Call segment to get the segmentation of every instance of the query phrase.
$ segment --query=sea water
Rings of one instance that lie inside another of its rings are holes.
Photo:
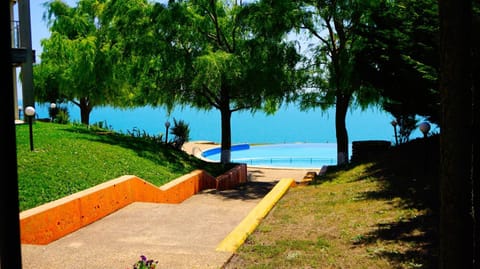
[[[249,112],[236,112],[232,114],[231,124],[232,136],[232,144],[245,143],[257,144],[262,143],[336,143],[335,128],[335,112],[334,108],[324,111],[319,110],[300,111],[295,105],[291,104],[280,109],[273,115],[267,115],[261,111],[253,114]],[[105,107],[95,107],[90,114],[90,124],[102,122],[112,129],[124,133],[135,130],[153,135],[164,135],[166,131],[165,122],[170,122],[172,127],[174,120],[181,120],[187,123],[190,129],[190,141],[196,141],[200,140],[221,143],[221,129],[220,112],[216,110],[204,111],[189,107],[174,109],[170,114],[163,107],[142,107],[131,109],[119,109],[121,108]],[[351,109],[347,112],[346,125],[350,142],[364,140],[384,140],[394,142],[394,130],[390,122],[394,119],[390,114],[377,108],[370,108],[365,110]],[[67,106],[71,121],[80,121],[80,112],[78,107],[71,104]],[[48,118],[48,112],[49,104],[36,104],[37,118]],[[421,132],[414,130],[411,138],[422,136]]]

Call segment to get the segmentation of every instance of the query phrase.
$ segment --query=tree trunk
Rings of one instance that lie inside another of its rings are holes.
[[[344,165],[348,163],[349,153],[349,143],[348,134],[346,126],[346,114],[348,109],[349,103],[349,97],[341,93],[341,91],[337,91],[338,93],[336,99],[335,124],[336,131],[337,149],[337,165],[340,166]]]
[[[472,170],[473,192],[473,204],[475,220],[474,232],[475,236],[474,245],[474,262],[475,260],[474,268],[480,268],[480,172],[480,142],[478,138],[480,137],[480,97],[479,93],[480,81],[480,36],[476,35],[472,35],[472,44],[476,45],[473,49],[472,58],[471,57],[473,63],[472,70],[473,85],[472,89],[473,93],[473,133],[473,155],[472,159],[473,161]],[[474,15],[475,17],[472,26],[472,33],[478,33],[480,30],[480,15]]]
[[[90,105],[88,101],[88,98],[80,98],[80,110],[81,122],[82,124],[89,125],[89,120],[90,112],[92,111],[92,107],[90,107]]]
[[[221,133],[222,131],[221,140],[221,162],[222,164],[226,164],[230,163],[231,159],[231,112],[229,108],[228,107],[226,108],[222,108],[221,113]]]
[[[230,108],[230,98],[228,89],[222,87],[220,94],[220,104],[219,104],[221,115],[221,153],[220,160],[222,164],[227,164],[231,162],[231,114],[232,112]]]
[[[440,268],[473,268],[473,250],[474,242],[472,208],[472,117],[472,98],[469,62],[470,58],[470,42],[469,38],[471,18],[471,1],[439,0],[441,45],[440,91],[442,104],[440,144],[441,150],[440,195],[441,202],[440,209],[440,241],[439,264]]]
[[[475,223],[474,230],[475,237],[474,238],[474,262],[475,260],[474,268],[480,268],[480,172],[480,144],[479,140],[480,134],[480,106],[479,102],[480,98],[478,88],[480,85],[479,81],[480,77],[480,72],[475,72],[474,78],[475,77],[477,82],[474,82],[473,91],[473,98],[474,102],[473,107],[473,128],[474,132],[473,137],[473,149],[472,158],[473,162],[472,167],[473,195],[474,199],[473,202],[474,214],[475,218],[474,223]],[[479,63],[479,57],[474,57],[477,64]]]

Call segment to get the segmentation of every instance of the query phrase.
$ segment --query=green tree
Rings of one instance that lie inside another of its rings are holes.
[[[358,33],[367,41],[360,54],[358,71],[364,83],[368,83],[380,91],[383,98],[383,108],[394,116],[399,123],[400,118],[414,117],[419,114],[432,122],[439,123],[439,93],[438,89],[439,51],[439,36],[438,5],[436,0],[417,1],[409,0],[400,0],[398,1],[381,1],[370,10],[368,22],[359,27]]]
[[[80,110],[82,123],[89,124],[90,113],[95,106],[109,105],[123,105],[121,90],[122,86],[115,77],[115,62],[119,53],[114,46],[107,46],[108,42],[102,28],[101,14],[105,6],[105,0],[80,0],[74,8],[59,0],[53,0],[44,4],[47,10],[44,16],[48,23],[51,35],[48,39],[42,40],[42,47],[41,62],[34,67],[34,74],[36,89],[36,97],[38,101],[53,102],[69,101],[78,106]]]
[[[167,4],[156,3],[149,18],[142,17],[127,10],[129,1],[117,2],[116,14],[109,14],[117,24],[112,29],[120,29],[125,25],[131,26],[129,32],[116,32],[116,36],[125,41],[123,45],[129,56],[128,72],[134,79],[129,82],[138,89],[136,104],[164,105],[168,107],[189,105],[204,110],[217,109],[221,115],[221,163],[230,163],[231,139],[231,114],[241,110],[274,112],[298,87],[299,73],[296,68],[300,58],[293,43],[284,41],[285,33],[288,29],[283,21],[275,15],[290,7],[285,5],[286,1],[271,2],[267,1],[246,4],[241,1],[206,0],[194,1],[171,1]],[[131,29],[132,25],[139,26],[138,30]]]
[[[362,85],[360,77],[356,69],[359,53],[364,45],[364,41],[356,30],[367,17],[370,1],[345,1],[294,1],[300,5],[298,9],[304,11],[297,18],[297,28],[299,33],[309,36],[308,44],[313,48],[309,52],[311,61],[308,65],[311,71],[311,80],[301,97],[301,109],[307,109],[319,107],[323,110],[335,105],[335,125],[337,145],[337,164],[342,165],[348,163],[349,149],[349,142],[347,129],[345,121],[348,109],[354,102],[364,108],[372,103],[376,103],[379,99],[379,95],[370,88]]]

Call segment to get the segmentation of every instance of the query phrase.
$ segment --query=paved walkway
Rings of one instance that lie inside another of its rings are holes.
[[[180,204],[134,203],[98,221],[47,245],[22,245],[22,261],[24,269],[62,269],[107,268],[124,269],[133,268],[133,264],[142,256],[159,261],[158,268],[174,269],[179,268],[221,268],[233,253],[216,251],[217,246],[250,212],[281,178],[292,178],[300,181],[308,170],[304,169],[279,169],[247,167],[249,175],[249,183],[234,190],[218,192],[214,190],[205,191],[193,196]],[[187,143],[184,150],[190,153],[217,145],[207,142],[201,143]]]
[[[143,255],[150,259],[159,260],[158,268],[220,268],[230,257],[232,253],[215,251],[217,246],[242,220],[258,203],[275,184],[258,182],[237,189],[219,192],[213,190],[200,193],[179,204],[134,203],[98,221],[47,245],[22,245],[22,258],[23,268],[48,269],[55,269],[116,268],[120,269],[133,268],[133,264]]]

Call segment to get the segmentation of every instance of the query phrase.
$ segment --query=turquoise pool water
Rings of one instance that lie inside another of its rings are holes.
[[[320,168],[325,165],[336,165],[336,160],[337,156],[335,143],[290,143],[286,144],[273,144],[253,146],[246,144],[236,145],[232,146],[231,159],[232,162],[243,163],[253,166],[275,167],[298,168]],[[202,153],[203,157],[213,161],[220,161],[220,148],[213,148]]]

